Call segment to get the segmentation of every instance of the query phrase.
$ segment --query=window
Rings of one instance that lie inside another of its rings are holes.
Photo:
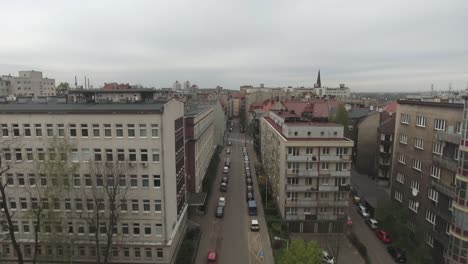
[[[130,187],[133,188],[137,188],[138,186],[137,176],[135,175],[131,175],[130,178]]]
[[[17,162],[21,162],[22,160],[22,150],[20,148],[16,148],[14,149],[15,155],[15,159]]]
[[[144,162],[148,161],[148,150],[146,149],[140,149],[140,154],[141,158],[140,156],[142,162]]]
[[[16,199],[14,198],[9,198],[9,205],[11,210],[16,210],[17,208]]]
[[[96,148],[94,150],[94,160],[98,162],[102,161],[102,157],[101,150],[102,149]]]
[[[394,196],[397,201],[402,202],[402,198],[403,200],[402,195],[400,192],[396,191],[395,190]]]
[[[415,180],[412,180],[410,184],[410,188],[419,191],[419,186],[420,188],[419,182]]]
[[[18,124],[14,124],[12,125],[13,127],[13,136],[15,137],[19,137],[20,135],[19,125]]]
[[[461,134],[462,132],[462,127],[463,129],[462,124],[462,122],[457,122],[455,127],[455,131],[457,134]]]
[[[126,257],[130,257],[130,249],[128,247],[124,247],[123,250],[123,256]]]
[[[122,138],[123,136],[123,125],[121,124],[116,124],[116,137],[118,138]]]
[[[144,188],[148,188],[149,186],[149,176],[147,175],[143,175],[141,176],[142,178],[142,187]]]
[[[443,153],[443,148],[442,143],[438,142],[434,142],[436,143],[433,143],[433,148],[432,152],[435,154],[442,155]]]
[[[134,223],[133,226],[133,234],[135,235],[139,235],[140,233],[140,224],[138,223]]]
[[[93,199],[87,199],[86,202],[87,211],[91,211],[90,212],[94,211],[94,203]]]
[[[70,124],[69,127],[69,131],[70,137],[76,137],[77,135],[76,125],[74,124]]]
[[[45,153],[43,148],[38,148],[37,151],[38,159],[40,162],[45,161]]]
[[[416,116],[416,126],[419,127],[426,127],[426,121],[427,119],[425,117],[421,116]]]
[[[310,192],[305,192],[304,194],[304,198],[309,199],[311,199],[312,195],[312,193]]]
[[[431,176],[437,179],[440,179],[440,173],[441,171],[439,167],[432,165],[431,167],[430,176]]]
[[[117,149],[117,160],[120,161],[125,161],[125,156],[124,149]]]
[[[157,149],[152,149],[152,161],[154,162],[158,162],[160,161],[160,157],[159,150]]]
[[[454,160],[457,160],[458,162],[459,158],[459,148],[455,148],[454,155]]]
[[[25,179],[24,174],[20,173],[17,174],[18,185],[21,186],[25,186]]]
[[[155,235],[158,236],[162,236],[162,230],[163,232],[162,225],[163,224],[156,224],[155,227]]]
[[[8,125],[6,124],[2,124],[1,127],[2,127],[1,132],[2,130],[2,137],[8,137],[9,135]]]
[[[74,174],[73,177],[73,185],[76,187],[81,187],[81,179],[79,174]]]
[[[4,148],[3,150],[3,154],[5,161],[10,161],[12,160],[11,151],[9,148]]]
[[[161,200],[154,200],[154,211],[157,212],[161,212]]]
[[[102,211],[106,210],[105,209],[105,206],[104,199],[97,199],[97,210]]]
[[[409,208],[410,209],[415,212],[416,212],[417,214],[418,210],[419,203],[412,200],[409,200],[408,206]]]
[[[148,258],[152,258],[152,249],[150,248],[145,248],[145,257]]]
[[[7,182],[8,186],[14,186],[14,179],[13,174],[7,174]]]
[[[432,249],[434,245],[434,240],[433,235],[432,237],[429,233],[425,233],[424,238],[425,241]]]
[[[127,129],[128,137],[130,138],[134,138],[135,136],[135,125],[133,124],[127,124]]]
[[[24,136],[25,137],[30,137],[31,135],[31,129],[29,124],[23,124]]]
[[[159,258],[163,258],[163,249],[161,248],[157,248],[156,251],[156,257]]]
[[[71,209],[71,200],[68,198],[67,197],[64,201],[64,206],[65,210],[70,211]]]
[[[46,124],[46,131],[47,137],[51,137],[55,136],[53,134],[53,124]]]
[[[104,185],[103,175],[99,174],[97,175],[96,176],[96,186],[99,187],[103,187]]]
[[[139,124],[139,136],[142,138],[146,138],[147,136],[147,129],[146,124]]]
[[[424,148],[424,143],[423,139],[419,138],[414,138],[414,146],[415,148],[423,150]]]
[[[74,148],[72,148],[71,153],[71,161],[74,162],[79,162],[79,158],[78,149]]]
[[[119,186],[121,187],[125,187],[126,185],[126,176],[124,175],[119,175]]]
[[[85,186],[88,187],[92,187],[92,184],[91,175],[87,174],[85,176],[84,174]]]
[[[139,205],[138,200],[132,200],[132,212],[137,213],[139,210]]]
[[[287,184],[294,185],[300,184],[299,183],[299,182],[298,178],[294,177],[288,177],[287,180]]]
[[[400,153],[399,155],[398,153],[398,162],[402,164],[406,164],[405,157],[404,155]]]
[[[45,174],[40,174],[40,185],[44,187],[48,186],[47,185],[47,178]]]
[[[128,235],[129,233],[129,227],[128,223],[122,223],[122,234],[124,235]]]
[[[113,188],[115,187],[115,180],[113,175],[107,175],[107,186]]]
[[[404,184],[404,180],[405,180],[404,174],[403,174],[400,172],[398,172],[397,175],[396,180],[399,182]]]
[[[138,257],[137,258],[141,257],[141,253],[140,248],[134,248],[134,257]]]
[[[408,114],[402,113],[401,116],[401,123],[404,124],[409,124],[410,122],[410,115]]]
[[[329,163],[327,162],[321,162],[321,169],[324,170],[328,170],[329,168]]]
[[[160,175],[153,175],[153,187],[156,188],[160,188],[161,184],[161,180]]]
[[[27,200],[26,198],[20,198],[20,207],[22,210],[26,210],[28,209],[28,205]]]
[[[426,210],[426,220],[432,224],[435,225],[436,221],[436,215],[430,211],[428,210]]]
[[[422,164],[420,160],[414,159],[413,158],[412,166],[413,164],[413,169],[420,171],[421,171],[422,167]]]
[[[136,161],[136,150],[134,149],[129,149],[129,161]]]
[[[107,149],[105,150],[106,154],[106,161],[111,162],[113,161],[113,153],[112,149]]]
[[[81,124],[81,136],[87,138],[89,136],[88,131],[88,125],[86,124]]]
[[[75,209],[78,211],[82,211],[83,209],[82,199],[75,199]]]
[[[151,134],[153,138],[158,138],[159,136],[159,125],[157,124],[151,124]]]
[[[121,212],[127,212],[128,207],[127,204],[127,200],[123,199],[121,201],[120,199],[120,204]]]
[[[99,137],[100,135],[100,128],[99,124],[94,124],[92,125],[93,129],[93,137]]]
[[[89,148],[82,148],[81,150],[82,154],[82,158],[83,162],[88,162],[90,159],[90,152]]]
[[[55,149],[54,148],[50,148],[48,149],[49,159],[51,161],[55,161],[57,158],[57,154]]]
[[[436,130],[440,130],[445,131],[446,123],[446,121],[441,119],[435,119],[434,122],[434,129]]]
[[[112,132],[110,131],[112,131],[111,126],[110,124],[104,124],[104,135],[106,138],[110,138],[112,136]]]
[[[32,148],[26,148],[26,161],[31,162],[32,162],[34,158],[33,157],[33,152]]]
[[[438,201],[438,193],[435,189],[429,188],[428,191],[428,198],[433,201],[437,203]]]

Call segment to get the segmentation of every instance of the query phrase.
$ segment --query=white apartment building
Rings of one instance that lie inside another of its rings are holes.
[[[344,127],[338,124],[323,122],[314,122],[310,120],[305,120],[293,113],[276,111],[270,111],[268,115],[261,118],[261,153],[262,161],[269,183],[283,219],[289,223],[290,232],[342,232],[344,221],[348,208],[348,198],[350,188],[351,150],[354,144],[351,140],[344,138]]]
[[[120,218],[113,227],[114,239],[111,256],[112,263],[174,263],[176,250],[185,228],[187,214],[184,159],[183,103],[176,100],[162,102],[128,104],[14,103],[0,103],[1,155],[4,165],[11,165],[11,169],[3,175],[3,183],[7,183],[8,207],[14,214],[15,233],[21,247],[25,260],[31,260],[34,249],[33,243],[35,222],[30,209],[37,208],[38,198],[45,210],[60,216],[50,221],[46,217],[42,222],[39,237],[41,242],[37,257],[45,263],[96,263],[96,247],[94,236],[103,224],[93,225],[82,216],[97,210],[109,210],[108,199],[102,199],[97,207],[87,195],[94,190],[99,190],[118,181],[118,188],[122,188],[125,196],[119,196]],[[0,237],[0,263],[15,262],[15,253],[7,233],[1,232]],[[37,166],[46,163],[77,166],[73,174],[41,174]],[[60,198],[51,199],[46,195],[39,199],[34,192],[64,182],[61,186],[66,189]],[[121,172],[95,173],[90,165],[115,164],[128,164],[129,169]],[[62,152],[50,143],[58,140],[66,141],[70,145],[69,152]]]
[[[34,97],[43,96],[56,96],[56,91],[55,80],[48,78],[43,78],[42,72],[36,71],[19,71],[18,77],[9,75],[7,76],[5,75],[1,77],[5,81],[9,81],[9,94],[16,97],[21,96],[30,96]]]
[[[350,98],[351,95],[350,88],[346,87],[344,84],[340,84],[340,86],[336,88],[326,87],[320,87],[314,88],[316,94],[321,97],[326,97],[345,98]]]

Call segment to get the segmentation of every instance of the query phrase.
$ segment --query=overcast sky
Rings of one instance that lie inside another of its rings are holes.
[[[86,74],[95,87],[113,81],[159,87],[170,87],[175,80],[183,81],[188,80],[200,87],[212,87],[219,85],[236,90],[243,84],[274,86],[313,86],[320,67],[323,85],[334,86],[344,82],[354,91],[428,91],[432,82],[436,89],[446,89],[451,82],[453,89],[466,89],[468,84],[468,1],[464,0],[384,0],[342,0],[300,0],[278,1],[271,0],[117,1],[1,1],[0,74],[17,74],[18,70],[35,69],[56,80],[74,83],[74,75],[81,84]]]

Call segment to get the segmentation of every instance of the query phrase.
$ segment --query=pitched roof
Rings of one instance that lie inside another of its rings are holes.
[[[384,111],[388,113],[395,113],[397,109],[397,105],[398,105],[396,101],[393,101],[391,102],[385,106]]]

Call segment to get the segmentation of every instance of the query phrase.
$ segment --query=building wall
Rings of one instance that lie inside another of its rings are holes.
[[[353,144],[351,141],[339,139],[335,140],[306,139],[302,140],[297,139],[289,140],[279,133],[266,119],[261,118],[261,153],[262,161],[273,195],[276,199],[281,214],[284,220],[288,221],[291,232],[341,232],[343,220],[348,208],[348,202],[351,162],[351,148]],[[346,149],[344,154],[337,154],[338,149]],[[312,126],[308,129],[318,129]],[[293,149],[298,152],[293,153]]]
[[[120,149],[124,150],[127,161],[133,148],[136,154],[136,160],[125,175],[127,184],[136,176],[137,185],[126,188],[126,198],[129,211],[121,213],[121,219],[117,226],[118,234],[114,241],[119,250],[119,258],[112,260],[117,263],[172,263],[172,259],[185,225],[186,219],[185,208],[177,214],[177,196],[174,157],[175,153],[174,138],[174,120],[183,115],[183,104],[174,100],[165,105],[166,112],[162,115],[158,114],[43,114],[36,113],[28,114],[1,114],[1,124],[10,128],[10,138],[13,131],[12,124],[19,124],[20,137],[16,138],[17,146],[11,146],[11,153],[16,156],[16,148],[20,149],[23,157],[22,161],[14,161],[11,172],[14,185],[7,188],[9,197],[16,200],[18,208],[22,197],[28,201],[34,187],[29,185],[29,174],[36,174],[39,152],[48,157],[51,152],[49,148],[52,137],[46,137],[49,126],[56,136],[60,125],[64,124],[64,139],[75,149],[79,158],[77,162],[68,161],[79,166],[78,171],[80,185],[71,187],[69,192],[64,192],[59,211],[53,211],[60,215],[62,230],[68,230],[67,222],[73,223],[74,235],[53,233],[49,235],[42,234],[41,239],[52,239],[65,245],[70,237],[74,240],[75,253],[79,251],[78,245],[83,245],[87,256],[75,256],[74,261],[94,263],[96,258],[89,255],[94,245],[88,234],[88,224],[82,221],[75,199],[81,199],[88,187],[85,179],[90,170],[88,159],[94,159],[95,149],[100,149],[104,161],[107,149],[111,149],[115,160]],[[28,223],[32,231],[31,212],[27,210],[18,210],[13,219],[20,222],[19,233],[20,241],[32,241],[33,233],[24,233],[23,224]],[[112,137],[104,137],[104,124],[111,125]],[[64,210],[64,202],[66,198],[71,200],[72,208],[69,212]],[[146,125],[147,137],[139,136],[140,124]],[[77,126],[77,137],[70,137],[71,124]],[[132,234],[134,223],[140,224],[140,235]],[[36,124],[41,124],[42,137],[35,136]],[[123,137],[116,137],[117,125],[123,126]],[[129,224],[130,233],[128,236],[123,234],[123,223]],[[77,233],[79,224],[83,224],[86,230],[84,236]],[[82,124],[87,125],[88,137],[81,136]],[[133,257],[134,248],[140,248],[142,258]],[[27,160],[27,154],[30,147],[36,162]],[[131,137],[127,125],[135,125],[135,136]],[[12,253],[14,251],[6,239],[0,249],[4,252],[6,244]],[[99,126],[100,135],[95,138],[93,123]],[[152,137],[152,125],[158,125],[158,135]],[[123,257],[123,250],[130,247],[131,257]],[[139,211],[130,211],[135,199],[138,203]],[[146,236],[143,229],[147,224],[152,230],[151,234]],[[152,257],[143,257],[147,247],[152,251]],[[143,161],[142,150],[147,150],[148,162]],[[30,124],[31,136],[25,136],[26,126]],[[69,262],[63,257],[53,257],[55,261]],[[161,210],[156,212],[156,200],[161,202]],[[155,153],[159,153],[159,161],[151,159]],[[149,210],[143,209],[145,201],[149,201]],[[70,183],[75,184],[73,175],[68,175]],[[161,231],[156,234],[156,224],[160,224]],[[157,257],[158,249],[163,251],[162,257]],[[24,177],[26,184],[21,185],[19,179]],[[91,175],[91,179],[94,185],[96,181]],[[82,200],[84,209],[87,201]],[[160,184],[156,184],[158,175]],[[22,247],[28,243],[22,242]],[[2,137],[5,141],[9,137]],[[32,207],[30,202],[28,208]]]
[[[239,117],[240,111],[241,100],[238,98],[234,98],[230,99],[232,100],[232,113],[233,117]]]
[[[216,100],[216,103],[213,108],[214,120],[214,141],[215,145],[223,146],[224,142],[224,136],[226,128],[226,124],[227,120],[225,112],[219,100]]]
[[[356,166],[359,172],[374,176],[377,174],[377,169],[375,166],[374,159],[377,153],[376,154],[377,147],[376,147],[378,135],[378,129],[379,125],[380,117],[379,113],[375,113],[368,116],[364,119],[357,125],[358,127],[357,155],[356,160]]]
[[[452,214],[449,207],[453,198],[454,182],[454,177],[456,169],[456,163],[454,159],[455,149],[454,144],[447,142],[447,138],[456,137],[453,129],[457,126],[462,118],[462,106],[457,104],[411,102],[399,101],[396,114],[396,124],[394,146],[394,152],[392,169],[391,196],[395,202],[401,204],[401,208],[410,208],[409,224],[415,226],[417,230],[423,232],[427,243],[434,248],[433,253],[442,256],[443,247],[448,244],[448,227]],[[435,129],[435,119],[445,120],[445,129],[441,131]],[[416,126],[417,115],[426,119],[425,126]],[[437,192],[437,202],[430,199],[430,193]],[[428,216],[435,215],[435,224],[428,221]],[[422,139],[423,144],[422,148],[416,146],[416,142],[421,142]],[[440,151],[434,152],[434,146],[441,146]],[[405,115],[409,116],[409,122],[404,123]],[[420,169],[413,166],[420,162]],[[414,206],[417,202],[418,206]]]
[[[55,79],[43,78],[42,76],[42,72],[34,71],[20,71],[18,77],[12,76],[3,76],[2,78],[10,81],[10,95],[17,96],[31,96],[35,97],[40,96],[52,96],[56,95]]]
[[[4,81],[1,77],[0,79],[0,96],[8,96],[9,94],[9,81],[5,80]]]

